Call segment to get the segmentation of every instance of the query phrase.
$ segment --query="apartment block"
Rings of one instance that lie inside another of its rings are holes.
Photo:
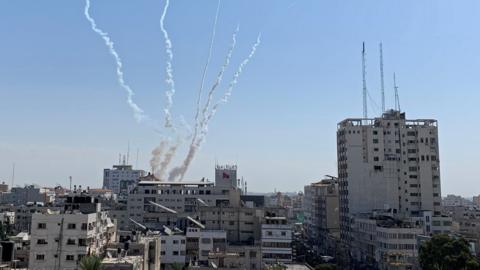
[[[104,169],[103,176],[103,188],[110,190],[115,194],[119,195],[119,197],[123,197],[127,195],[135,186],[141,177],[145,176],[145,171],[133,169],[133,166],[125,163],[119,165],[114,165],[112,169],[108,168]]]
[[[78,263],[84,256],[102,254],[107,244],[115,240],[116,229],[115,224],[111,221],[106,212],[101,211],[101,205],[95,202],[92,197],[86,196],[82,194],[75,194],[68,197],[63,211],[51,211],[49,210],[45,213],[36,213],[32,215],[31,238],[31,246],[29,258],[29,269],[36,270],[79,269]]]
[[[439,157],[437,120],[425,119],[407,120],[405,113],[393,110],[389,110],[380,117],[372,119],[346,119],[338,124],[337,133],[338,167],[340,202],[340,224],[342,240],[346,243],[352,240],[349,232],[354,214],[367,213],[376,210],[387,210],[399,218],[420,217],[425,210],[432,211],[434,216],[441,216],[440,161]]]
[[[335,252],[335,245],[336,239],[339,239],[340,235],[339,204],[338,181],[337,179],[334,178],[330,179],[325,179],[304,187],[304,212],[305,220],[304,225],[306,236],[310,245],[316,253],[333,256]]]
[[[282,263],[292,263],[292,232],[293,228],[291,224],[288,224],[286,217],[265,217],[265,223],[261,225],[262,235],[261,244],[262,242],[262,257],[263,263],[267,264]]]

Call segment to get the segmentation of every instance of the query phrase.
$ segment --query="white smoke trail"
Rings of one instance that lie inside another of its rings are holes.
[[[201,135],[197,138],[193,139],[186,157],[181,165],[176,167],[171,170],[169,176],[169,180],[172,181],[178,178],[180,182],[184,177],[189,167],[199,148],[203,142],[205,138],[208,131],[208,124],[211,119],[215,114],[221,104],[226,103],[231,95],[234,87],[237,84],[239,76],[241,75],[244,69],[249,62],[253,57],[261,41],[261,34],[257,38],[256,43],[253,45],[250,53],[245,60],[242,61],[234,75],[232,80],[229,85],[222,99],[213,106],[211,111],[208,115],[205,121],[205,125],[202,126]]]
[[[159,167],[161,163],[161,158],[163,154],[168,143],[164,138],[156,148],[152,150],[152,159],[150,160],[150,164],[152,171],[152,173],[156,176],[157,176],[156,172],[157,172]]]
[[[176,133],[176,130],[172,123],[172,118],[170,110],[173,104],[173,97],[175,93],[175,84],[173,76],[173,71],[172,64],[173,58],[172,43],[169,37],[169,35],[165,28],[164,23],[165,18],[167,13],[170,1],[166,0],[166,1],[160,21],[160,27],[162,32],[164,36],[165,44],[165,48],[167,56],[166,65],[166,76],[167,74],[166,82],[170,87],[165,93],[167,98],[167,102],[164,109],[165,117],[165,127],[170,128]]]
[[[200,104],[204,85],[206,76],[211,59],[212,56],[213,46],[216,34],[216,30],[218,19],[221,1],[222,0],[218,0],[217,8],[216,10],[213,27],[212,32],[209,49],[207,60],[204,67],[201,80],[200,88],[198,92],[197,102],[196,106],[197,106],[196,110],[195,119],[195,127],[193,136],[194,138],[197,136],[198,130],[200,126],[199,120],[200,110]]]
[[[123,69],[123,64],[119,55],[115,49],[114,44],[108,34],[102,30],[97,27],[95,20],[91,17],[89,12],[90,8],[90,1],[86,0],[86,6],[85,4],[84,14],[87,20],[90,22],[92,30],[100,36],[104,40],[106,45],[108,48],[110,53],[113,57],[116,63],[116,70],[118,81],[120,85],[127,93],[127,102],[130,108],[133,110],[134,116],[137,122],[140,122],[144,120],[149,119],[147,115],[145,115],[143,110],[133,101],[134,92],[129,85],[127,85],[124,78]]]
[[[176,143],[171,146],[170,147],[165,154],[164,157],[163,161],[159,164],[159,169],[155,172],[155,176],[160,179],[163,179],[166,171],[174,156],[181,142],[181,140],[179,139],[177,139]]]
[[[236,37],[239,31],[239,27],[238,25],[235,31],[232,36],[232,41],[228,52],[223,65],[222,66],[220,71],[217,76],[215,81],[208,94],[207,100],[204,107],[202,111],[202,121],[199,127],[203,127],[206,123],[205,122],[207,118],[207,112],[210,106],[215,91],[220,84],[223,78],[224,73],[228,67],[230,63],[232,55],[236,45]]]
[[[255,54],[257,49],[261,42],[261,34],[259,34],[257,38],[256,43],[253,45],[249,55],[242,61],[234,75],[222,99],[215,104],[205,120],[202,129],[202,135],[205,136],[208,131],[208,124],[211,119],[216,113],[220,105],[226,103],[229,99],[233,91],[234,86],[238,83],[238,78],[242,73],[247,64],[248,64]]]
[[[175,92],[171,65],[171,61],[173,57],[170,40],[163,24],[168,7],[169,1],[167,0],[160,22],[160,26],[164,35],[168,58],[170,62],[167,62],[167,81],[174,91],[167,92],[168,103],[165,109],[166,118],[165,127],[172,127],[171,120],[170,109],[172,105],[172,97]],[[217,9],[215,13],[215,18],[213,23],[212,36],[210,40],[210,48],[209,46],[207,61],[204,67],[197,100],[197,111],[195,117],[195,128],[193,134],[193,138],[196,138],[199,130],[199,120],[198,120],[200,108],[200,103],[205,80],[212,56],[213,46],[215,39],[217,27],[218,17],[220,10],[220,6],[221,0],[218,0]],[[159,177],[163,177],[165,171],[172,160],[181,142],[177,139],[177,143],[169,148],[158,170]],[[188,125],[185,125],[185,121],[181,123],[188,129]]]

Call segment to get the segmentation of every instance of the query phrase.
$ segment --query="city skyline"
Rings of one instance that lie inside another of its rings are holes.
[[[299,191],[307,184],[322,179],[325,174],[336,174],[336,126],[344,118],[360,118],[362,114],[361,45],[365,40],[367,53],[367,87],[376,105],[369,99],[369,117],[380,116],[378,43],[383,42],[387,99],[387,109],[393,106],[392,73],[397,73],[401,104],[409,119],[425,118],[438,120],[442,187],[442,194],[477,195],[480,190],[475,188],[474,152],[480,150],[475,138],[479,127],[470,127],[478,115],[470,111],[480,96],[475,78],[480,63],[475,44],[480,41],[474,34],[479,21],[474,15],[480,4],[472,1],[457,6],[446,1],[423,3],[409,1],[394,5],[374,2],[340,4],[309,1],[247,1],[238,3],[222,2],[218,30],[208,81],[212,81],[226,52],[233,32],[239,23],[238,48],[234,56],[234,67],[247,55],[258,34],[262,32],[262,45],[240,79],[229,104],[222,106],[216,118],[212,120],[209,135],[186,178],[196,180],[207,177],[213,181],[214,163],[237,163],[240,175],[248,181],[249,191]],[[11,182],[12,163],[16,164],[16,184],[33,183],[50,186],[58,183],[67,186],[69,175],[78,184],[101,187],[103,170],[118,162],[118,153],[126,153],[130,141],[130,163],[135,165],[137,147],[140,151],[138,166],[147,170],[151,151],[160,141],[158,134],[147,126],[136,123],[125,101],[125,94],[116,81],[114,64],[103,43],[91,30],[83,15],[84,1],[37,3],[0,1],[0,34],[5,42],[0,57],[0,121],[5,125],[0,137],[0,181]],[[148,1],[136,4],[92,1],[91,11],[100,26],[111,35],[124,61],[127,81],[136,89],[136,99],[157,119],[163,119],[164,91],[164,47],[158,22],[164,1]],[[172,1],[166,23],[172,37],[177,94],[174,99],[173,110],[176,120],[192,118],[202,68],[206,59],[211,26],[217,2]]]

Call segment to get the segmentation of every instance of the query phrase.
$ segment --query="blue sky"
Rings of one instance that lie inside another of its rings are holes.
[[[480,1],[332,1],[296,0],[224,1],[221,8],[214,50],[206,85],[211,85],[227,51],[235,27],[239,24],[238,44],[226,80],[230,78],[238,65],[248,53],[258,34],[262,32],[262,42],[254,58],[244,71],[229,103],[222,106],[210,125],[207,139],[186,177],[196,179],[204,176],[213,179],[214,162],[239,164],[239,174],[247,179],[250,191],[295,191],[327,174],[336,174],[336,123],[347,117],[360,117],[362,112],[361,43],[365,40],[367,47],[367,85],[375,103],[380,104],[378,52],[378,42],[383,41],[388,108],[393,106],[392,73],[397,73],[402,108],[409,118],[434,118],[439,120],[443,194],[453,193],[471,196],[480,192],[476,153],[480,152],[478,118],[480,55]],[[118,153],[125,152],[129,141],[134,162],[137,147],[139,151],[139,167],[147,169],[151,151],[160,141],[159,135],[147,126],[136,123],[126,103],[126,93],[117,85],[114,63],[103,42],[91,29],[83,14],[84,1],[51,1],[0,0],[0,179],[10,182],[12,163],[16,163],[16,183],[67,184],[68,175],[72,175],[75,183],[92,186],[101,186],[102,169],[110,166],[118,160]],[[164,41],[158,26],[164,1],[92,0],[91,13],[101,28],[110,34],[124,63],[126,80],[136,92],[135,99],[151,116],[159,120],[163,119],[165,64]],[[191,124],[195,109],[195,100],[208,50],[210,34],[217,1],[172,0],[165,23],[173,42],[176,89],[173,111],[176,122],[182,114]],[[380,114],[379,108],[370,101],[369,111],[371,116]],[[177,158],[184,158],[184,147]]]

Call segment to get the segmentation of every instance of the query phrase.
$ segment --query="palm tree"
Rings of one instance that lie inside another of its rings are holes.
[[[173,270],[181,270],[183,269],[183,265],[179,263],[173,263],[175,264],[171,264],[173,265],[171,266]]]
[[[102,259],[96,256],[86,256],[82,258],[80,262],[80,269],[85,270],[102,270],[103,268],[102,264],[101,266]]]

